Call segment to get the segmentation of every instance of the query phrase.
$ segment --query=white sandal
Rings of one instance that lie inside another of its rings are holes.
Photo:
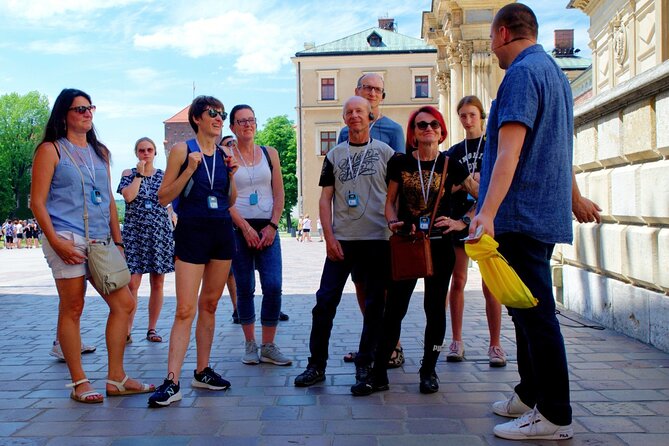
[[[126,389],[125,384],[130,378],[126,375],[123,380],[119,382],[112,380],[107,379],[106,382],[116,387],[117,390],[106,390],[107,396],[117,396],[138,394],[147,393],[151,393],[155,391],[155,386],[152,384],[141,383],[141,389]]]
[[[93,390],[87,391],[80,394],[76,394],[75,388],[80,385],[86,383],[90,383],[90,379],[85,378],[78,381],[70,383],[65,386],[68,388],[72,388],[72,391],[70,395],[70,398],[78,402],[87,404],[91,404],[102,403],[104,399],[103,395],[97,391]],[[98,396],[94,399],[87,399],[92,396]]]

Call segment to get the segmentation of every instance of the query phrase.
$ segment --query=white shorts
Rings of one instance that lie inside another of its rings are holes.
[[[46,261],[51,269],[54,279],[69,279],[83,276],[90,277],[90,272],[86,262],[74,265],[66,264],[50,245],[46,237],[42,235],[42,247]],[[83,237],[70,231],[58,231],[57,234],[61,239],[69,240],[73,240],[76,248],[84,255],[86,255],[86,239]]]

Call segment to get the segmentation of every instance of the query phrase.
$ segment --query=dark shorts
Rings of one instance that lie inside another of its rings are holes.
[[[23,235],[24,234],[20,233],[16,235],[16,238],[19,239],[23,239]]]
[[[451,237],[453,242],[453,246],[458,247],[464,248],[464,241],[461,240],[469,235],[469,227],[468,227],[464,229],[465,230],[450,233],[453,235]]]
[[[13,236],[7,235],[6,234],[5,239],[6,243],[13,243]]]
[[[231,218],[198,218],[180,217],[174,232],[175,248],[175,258],[188,263],[197,264],[205,264],[212,260],[231,260],[236,249]]]
[[[303,232],[306,233],[310,233],[310,229],[303,229]]]

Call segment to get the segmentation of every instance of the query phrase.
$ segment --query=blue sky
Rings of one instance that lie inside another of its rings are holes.
[[[195,94],[210,94],[222,100],[228,109],[239,102],[253,105],[261,125],[272,116],[285,114],[295,120],[296,85],[295,70],[290,58],[308,41],[323,44],[376,25],[379,16],[395,17],[399,33],[420,38],[422,11],[431,9],[431,0],[388,0],[375,2],[362,0],[319,1],[315,0],[188,0],[0,0],[0,93],[37,91],[48,96],[51,104],[62,88],[73,87],[88,91],[97,107],[95,123],[101,140],[109,146],[113,153],[112,182],[115,190],[122,170],[137,164],[132,151],[135,139],[148,135],[162,148],[164,133],[163,122],[191,102],[195,85]],[[540,24],[540,41],[548,51],[553,48],[553,29],[574,28],[576,45],[584,56],[589,56],[587,29],[590,21],[581,11],[565,9],[568,0],[532,0],[524,2],[534,9]],[[161,150],[156,164],[161,168],[166,164]]]

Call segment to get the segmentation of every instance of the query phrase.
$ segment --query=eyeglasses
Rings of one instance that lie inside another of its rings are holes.
[[[69,111],[75,111],[79,114],[83,114],[87,112],[85,111],[89,111],[92,113],[96,110],[96,106],[94,105],[90,105],[88,106],[76,106],[68,108]]]
[[[378,94],[383,94],[384,92],[384,88],[380,87],[376,87],[371,85],[364,84],[360,87],[364,90],[368,92],[372,92],[373,91],[377,93]]]
[[[236,123],[241,126],[251,125],[255,125],[257,121],[256,118],[247,118],[249,119],[236,120]]]
[[[436,120],[434,120],[430,122],[424,121],[416,122],[415,125],[418,129],[422,130],[426,130],[428,126],[435,130],[441,127],[440,123]]]
[[[234,139],[230,139],[230,140],[224,143],[223,145],[227,147],[233,147],[235,145],[235,141]]]
[[[218,114],[220,116],[222,120],[225,120],[227,116],[227,113],[224,111],[220,111],[213,109],[210,108],[210,109],[205,110],[211,118],[215,118]]]

